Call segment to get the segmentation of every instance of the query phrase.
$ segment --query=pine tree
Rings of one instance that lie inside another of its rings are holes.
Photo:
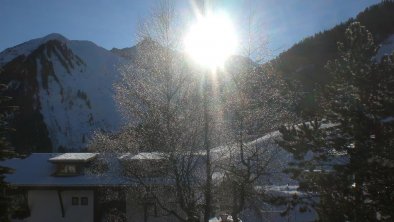
[[[9,97],[4,95],[4,92],[7,88],[7,86],[3,84],[0,84],[0,161],[10,158],[15,155],[7,139],[6,135],[9,130],[7,124],[7,117],[14,108],[7,105],[7,103],[10,99]],[[5,191],[7,187],[7,183],[4,180],[4,174],[9,173],[10,169],[6,167],[0,165],[0,221],[8,221],[8,217],[10,212],[10,199],[5,195]],[[1,68],[0,73],[1,75]]]
[[[332,221],[336,220],[359,221],[390,220],[394,215],[394,153],[392,148],[394,140],[394,122],[389,120],[393,117],[394,71],[393,56],[384,58],[381,62],[374,59],[376,48],[371,33],[359,23],[355,22],[346,29],[345,42],[338,44],[339,56],[334,60],[328,62],[325,68],[328,74],[333,80],[326,86],[321,95],[325,119],[332,123],[331,127],[325,128],[316,120],[301,127],[284,127],[280,130],[284,136],[283,146],[298,157],[298,177],[302,182],[302,188],[319,192],[320,196],[320,205],[318,209],[321,221]],[[316,173],[312,170],[305,174],[305,167],[312,169],[319,167],[323,170],[322,164],[331,164],[329,171]],[[339,153],[345,154],[348,159],[345,163],[335,164],[334,159],[338,160]],[[309,151],[313,152],[314,158],[305,161],[304,156]]]

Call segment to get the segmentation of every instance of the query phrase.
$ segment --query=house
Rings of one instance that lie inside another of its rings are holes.
[[[73,222],[78,221],[90,222],[99,221],[171,221],[170,216],[161,211],[155,204],[146,188],[154,189],[158,188],[170,194],[172,182],[169,178],[161,177],[157,174],[157,168],[165,167],[165,160],[160,157],[160,153],[120,154],[74,153],[34,153],[23,159],[16,158],[5,161],[1,164],[12,169],[14,173],[6,175],[5,180],[10,184],[12,189],[7,192],[13,196],[14,205],[18,208],[12,217],[12,221],[40,222],[53,221]],[[129,169],[130,165],[135,172],[143,172],[146,174],[133,175]]]
[[[0,164],[15,170],[10,174],[6,175],[5,180],[14,188],[9,191],[18,209],[12,217],[13,221],[41,222],[50,221],[141,221],[177,221],[173,216],[164,211],[153,194],[158,194],[165,202],[165,207],[178,212],[179,207],[174,197],[175,182],[168,173],[170,167],[166,154],[157,152],[132,154],[124,153],[34,153],[23,159],[12,159],[4,161]],[[275,155],[274,161],[270,163],[267,175],[261,176],[255,189],[265,195],[288,198],[289,203],[294,196],[302,197],[304,194],[298,191],[298,182],[292,180],[282,171],[291,160],[291,156],[273,142],[279,134],[272,133],[247,144],[246,155],[250,155],[254,149],[262,149],[265,156]],[[274,206],[263,201],[258,203],[258,209],[245,209],[240,215],[243,221],[297,221],[301,218],[305,221],[312,221],[318,218],[314,210],[306,210],[300,205],[293,206],[285,217],[282,213],[288,209],[287,205]],[[212,176],[214,184],[222,183],[225,174],[221,167],[230,161],[238,159],[240,154],[234,146],[223,146],[211,149],[211,159],[214,163]],[[181,157],[192,158],[197,170],[192,170],[196,175],[191,176],[193,182],[205,179],[205,151]],[[226,202],[217,204],[215,211],[229,210],[229,206]],[[202,193],[195,194],[202,197]]]

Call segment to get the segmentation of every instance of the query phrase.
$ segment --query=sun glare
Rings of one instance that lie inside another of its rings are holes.
[[[226,59],[235,52],[237,40],[234,28],[229,18],[224,14],[218,14],[214,15],[208,15],[199,19],[196,24],[192,25],[184,40],[185,51],[198,63],[213,69],[223,66]]]

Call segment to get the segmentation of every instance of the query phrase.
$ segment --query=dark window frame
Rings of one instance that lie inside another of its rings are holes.
[[[88,197],[81,197],[81,205],[85,206],[89,205]]]
[[[73,206],[77,206],[81,204],[78,202],[80,202],[78,197],[74,197],[76,196],[72,197],[72,201],[71,202]]]

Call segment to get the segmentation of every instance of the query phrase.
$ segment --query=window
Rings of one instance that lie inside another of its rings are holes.
[[[79,205],[79,198],[77,197],[72,197],[72,205],[75,205],[73,206],[78,205]]]
[[[74,164],[58,164],[57,168],[56,175],[61,176],[74,175],[78,174],[78,169],[76,165]]]
[[[76,166],[74,165],[65,165],[64,168],[64,173],[68,173],[72,174],[76,173]]]
[[[88,205],[88,198],[86,197],[81,197],[81,205]]]

